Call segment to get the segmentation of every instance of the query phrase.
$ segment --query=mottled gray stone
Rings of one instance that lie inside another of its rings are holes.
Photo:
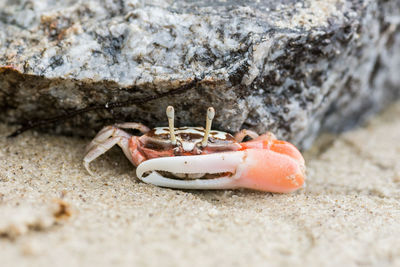
[[[0,120],[12,123],[20,123],[30,119],[44,119],[89,106],[134,100],[141,101],[128,107],[98,110],[83,114],[55,127],[58,132],[91,135],[109,120],[142,122],[150,126],[166,125],[165,109],[168,104],[176,106],[176,125],[203,125],[206,109],[211,104],[217,111],[214,127],[221,130],[236,131],[242,128],[251,128],[261,133],[267,130],[304,147],[309,145],[321,130],[343,130],[400,95],[400,4],[399,0],[377,1],[323,0],[296,1],[292,0],[268,1],[238,0],[234,1],[190,0],[171,1],[167,0],[147,1],[132,0],[66,1],[0,0]],[[186,84],[194,85],[180,90],[178,95],[175,90]]]

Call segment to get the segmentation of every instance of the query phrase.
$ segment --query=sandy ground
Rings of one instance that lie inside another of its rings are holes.
[[[247,191],[185,191],[160,188],[139,182],[134,176],[134,169],[116,148],[95,162],[91,167],[98,174],[94,177],[88,175],[80,163],[88,140],[39,134],[30,132],[12,140],[0,138],[0,266],[82,266],[289,266],[319,266],[358,265],[375,266],[400,265],[400,101],[372,120],[367,126],[336,136],[322,136],[306,155],[308,166],[307,187],[293,194],[276,194]],[[0,132],[3,137],[14,129],[0,124]]]

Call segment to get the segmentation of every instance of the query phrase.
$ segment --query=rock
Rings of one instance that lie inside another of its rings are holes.
[[[0,1],[0,120],[10,123],[22,123],[28,120],[38,120],[70,113],[86,107],[93,107],[92,111],[84,113],[54,127],[48,125],[43,128],[63,133],[90,136],[109,121],[139,121],[151,126],[167,125],[165,109],[168,104],[176,107],[176,125],[204,125],[206,107],[213,106],[217,109],[214,128],[233,132],[243,128],[250,128],[261,133],[268,130],[303,147],[308,147],[321,130],[339,131],[351,126],[400,95],[398,70],[400,66],[400,4],[399,0],[377,1],[323,0],[296,1],[288,0],[261,2],[240,0],[232,1],[169,1],[165,0],[151,1],[124,0],[116,1],[42,1],[23,0],[14,2]],[[116,109],[114,103],[131,104]]]

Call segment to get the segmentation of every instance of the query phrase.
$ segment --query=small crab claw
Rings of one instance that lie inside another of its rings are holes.
[[[159,186],[186,189],[223,189],[246,188],[263,191],[285,193],[294,191],[303,186],[305,177],[304,161],[302,162],[288,155],[277,152],[267,149],[248,149],[242,151],[217,153],[197,156],[184,156],[159,158],[148,160],[140,164],[136,170],[138,178],[145,182]],[[192,174],[196,179],[189,179],[183,180],[179,174]],[[214,175],[209,179],[210,175]]]

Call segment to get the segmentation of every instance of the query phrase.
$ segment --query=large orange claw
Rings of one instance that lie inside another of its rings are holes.
[[[294,146],[287,143],[283,147],[282,144],[277,145],[277,152],[270,149],[256,148],[251,148],[240,151],[232,152],[225,152],[194,156],[166,157],[152,159],[145,161],[138,166],[137,171],[137,177],[145,182],[160,186],[177,188],[194,189],[223,189],[246,188],[263,191],[282,193],[292,192],[304,186],[305,174],[304,159]],[[174,178],[170,175],[165,176],[164,173],[188,175],[200,176],[205,178],[193,179],[178,179]],[[206,174],[215,174],[215,177],[206,178]]]

